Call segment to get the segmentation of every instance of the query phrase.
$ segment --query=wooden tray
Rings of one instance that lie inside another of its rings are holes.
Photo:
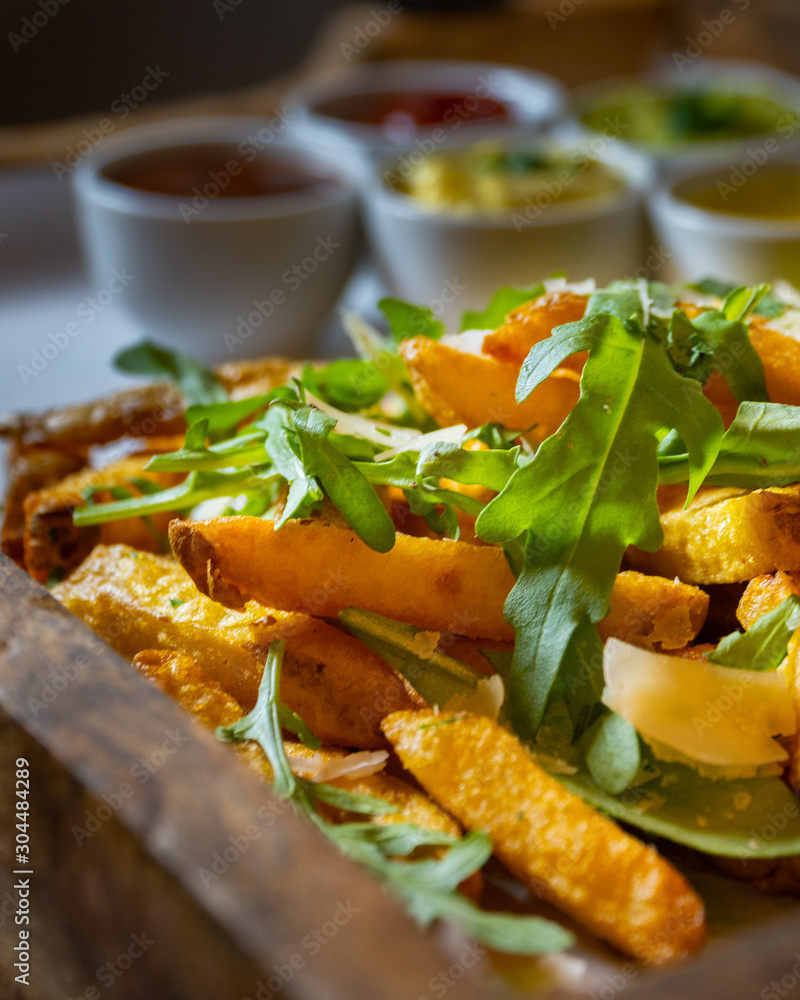
[[[9,818],[0,831],[0,996],[36,1000],[99,1000],[104,997],[192,1000],[416,1000],[442,996],[442,977],[458,958],[446,935],[422,934],[391,897],[267,790],[222,743],[129,668],[128,664],[8,559],[0,557],[0,813]],[[675,969],[638,973],[624,984],[625,1000],[755,1000],[792,970],[800,944],[799,914],[711,944],[697,959]],[[31,986],[15,985],[14,871],[12,806],[16,758],[31,762]],[[511,995],[497,980],[478,968],[446,989],[449,1000],[487,1000]],[[800,995],[784,986],[780,997]]]

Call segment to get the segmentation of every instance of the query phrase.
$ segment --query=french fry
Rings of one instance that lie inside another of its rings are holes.
[[[35,445],[71,448],[107,443],[124,436],[143,437],[178,433],[185,429],[183,415],[185,404],[179,390],[170,382],[157,382],[131,388],[98,399],[90,403],[60,407],[37,413],[8,414],[0,418],[0,437],[9,437],[26,446]]]
[[[766,386],[771,401],[791,405],[800,405],[800,341],[771,328],[768,320],[758,316],[751,316],[749,323],[750,341],[760,358],[763,367]],[[706,384],[704,391],[706,395],[721,412],[727,427],[735,415],[738,405],[725,380],[724,373],[714,374]]]
[[[408,368],[414,388],[424,408],[443,426],[464,423],[471,429],[487,423],[500,423],[511,429],[533,429],[525,436],[532,444],[538,444],[557,429],[575,405],[579,395],[579,375],[571,369],[559,368],[520,405],[515,399],[515,389],[519,371],[519,365],[501,363],[488,356],[467,353],[425,337],[418,337],[402,341],[399,350]]]
[[[393,550],[381,554],[369,548],[348,528],[311,519],[291,520],[276,531],[273,522],[262,518],[230,517],[199,522],[173,521],[169,530],[174,552],[202,592],[228,606],[239,609],[250,599],[285,610],[306,609],[313,594],[313,614],[331,618],[346,607],[358,607],[429,630],[503,642],[513,640],[513,630],[503,617],[503,604],[515,580],[500,548],[398,534]],[[667,580],[643,578],[640,574],[621,574],[611,598],[611,618],[600,626],[602,636],[614,635],[641,644],[671,642],[677,647],[688,644],[701,628],[709,602],[700,590]],[[337,567],[320,579],[320,567]]]
[[[634,548],[628,550],[627,556],[630,567],[646,573],[679,578],[687,583],[702,584],[743,582],[765,573],[800,570],[800,485],[747,492],[733,489],[703,490],[687,510],[675,509],[662,513],[661,519],[664,532],[664,543],[658,551],[650,553]]]
[[[744,628],[749,629],[762,616],[774,610],[788,597],[793,595],[800,596],[800,573],[778,573],[756,577],[747,586],[737,609],[737,617]],[[791,739],[788,779],[795,792],[800,796],[800,632],[796,632],[790,641],[785,669],[793,695],[798,724],[798,733]],[[800,890],[800,861],[796,873],[798,890]],[[757,866],[748,871],[762,872]]]
[[[22,567],[24,563],[24,535],[25,525],[24,502],[29,493],[57,483],[68,475],[78,471],[86,464],[83,456],[48,448],[29,448],[12,454],[8,470],[8,483],[2,527],[0,531],[0,549]]]
[[[53,588],[52,594],[119,652],[131,658],[143,649],[166,648],[188,653],[202,662],[204,671],[248,711],[254,704],[270,643],[281,638],[288,640],[281,683],[281,697],[289,707],[300,715],[322,742],[371,750],[385,745],[378,723],[387,712],[419,706],[421,700],[411,695],[395,672],[380,658],[352,636],[306,614],[281,612],[250,603],[242,613],[232,612],[199,594],[188,575],[171,559],[133,550],[125,545],[99,546],[69,579]]]
[[[790,573],[779,571],[773,574],[763,574],[750,580],[738,604],[736,615],[743,628],[748,629],[763,615],[775,609],[790,595],[800,595],[800,573]]]
[[[514,364],[518,370],[533,346],[550,335],[556,326],[580,320],[584,315],[588,301],[586,296],[578,295],[568,289],[548,293],[523,305],[509,313],[501,326],[484,337],[481,351],[499,361]],[[562,366],[580,372],[585,361],[586,351],[565,360]]]
[[[648,576],[632,571],[618,573],[611,596],[609,614],[598,626],[598,632],[604,641],[612,636],[649,649],[674,650],[685,646],[693,640],[704,625],[709,605],[709,596],[696,587],[659,576]]]
[[[192,656],[172,650],[150,649],[136,654],[132,660],[134,668],[209,728],[231,725],[245,714],[243,707],[212,678]],[[368,776],[331,778],[327,782],[355,793],[380,798],[397,807],[398,812],[375,815],[370,819],[377,823],[409,822],[456,837],[460,836],[461,827],[424,794],[403,780],[379,771]],[[272,769],[262,749],[251,740],[231,744],[255,771],[271,783],[273,776]],[[347,759],[348,753],[325,746],[314,752],[301,743],[286,740],[284,747],[288,755],[296,759],[320,758],[326,761]]]
[[[598,935],[631,955],[654,964],[668,963],[696,950],[706,934],[703,903],[680,874],[651,847],[625,833],[614,823],[590,808],[535,763],[516,737],[486,717],[470,715],[447,717],[428,712],[391,714],[382,726],[404,765],[441,806],[456,817],[466,829],[485,829],[493,838],[495,854],[518,879]]]
[[[115,392],[86,404],[71,405],[34,413],[13,413],[0,416],[0,437],[10,438],[25,446],[44,445],[72,450],[90,445],[107,443],[125,436],[140,438],[181,433],[185,431],[184,413],[186,404],[178,388],[170,381],[158,381]],[[266,393],[302,370],[303,363],[277,357],[266,357],[237,362],[227,362],[215,369],[217,376],[235,399]]]
[[[97,526],[78,526],[73,523],[74,510],[84,504],[83,490],[97,485],[124,486],[135,496],[141,492],[129,483],[131,479],[143,478],[167,488],[181,481],[182,475],[144,471],[148,456],[133,456],[101,469],[85,469],[67,476],[55,485],[31,492],[23,503],[25,522],[23,541],[24,558],[27,570],[37,580],[45,584],[55,571],[66,577],[79,565],[96,544],[124,543],[146,551],[155,551],[159,543],[146,523],[141,518],[130,518]],[[155,532],[165,535],[170,520],[175,513],[166,512],[152,516],[149,523]],[[100,493],[95,497],[99,501],[105,497]]]
[[[252,517],[231,517],[195,522],[174,520],[169,531],[173,550],[201,592],[230,607],[242,608],[249,599],[285,610],[312,610],[315,615],[334,618],[341,609],[356,606],[427,629],[502,640],[513,640],[513,629],[503,620],[503,603],[514,581],[501,549],[444,540],[398,535],[393,549],[386,553],[374,552],[349,529],[311,519],[289,520],[276,532],[273,521]]]

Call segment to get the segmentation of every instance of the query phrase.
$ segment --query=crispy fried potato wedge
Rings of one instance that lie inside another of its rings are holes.
[[[239,608],[251,599],[270,606],[333,618],[342,608],[358,607],[429,630],[503,642],[514,640],[513,628],[503,619],[503,603],[515,580],[500,548],[398,534],[393,550],[381,554],[368,547],[347,527],[322,523],[314,519],[290,520],[276,531],[273,522],[262,518],[230,517],[198,522],[176,521],[170,525],[170,539],[175,554],[204,593],[230,607]],[[612,593],[610,618],[599,626],[604,639],[611,635],[643,645],[673,643],[674,648],[688,644],[702,627],[709,600],[698,588],[630,572],[619,576]],[[331,567],[321,577],[319,567]]]
[[[207,726],[213,729],[233,724],[246,713],[242,706],[207,673],[193,656],[172,650],[152,649],[137,653],[133,660],[134,668]],[[423,793],[405,781],[380,771],[363,777],[330,779],[329,783],[356,793],[380,798],[397,807],[399,811],[371,817],[372,821],[378,823],[409,822],[456,837],[460,837],[461,827]],[[247,763],[271,783],[273,776],[272,769],[261,747],[252,741],[231,744]],[[326,761],[344,759],[349,755],[345,751],[324,747],[314,752],[301,743],[287,741],[284,745],[287,754],[294,758],[319,757]]]
[[[569,290],[561,290],[548,293],[523,305],[509,313],[501,326],[484,337],[481,351],[499,361],[514,364],[519,369],[533,346],[550,335],[555,327],[583,319],[588,299]],[[578,372],[582,370],[586,356],[584,352],[564,360],[563,366]]]
[[[715,489],[701,491],[687,510],[673,509],[661,514],[665,542],[658,551],[651,553],[630,547],[627,554],[629,566],[642,572],[670,577],[676,576],[687,583],[702,584],[743,582],[765,573],[800,570],[800,485],[747,492],[733,489]]]
[[[202,592],[230,607],[241,608],[251,599],[286,610],[300,610],[324,617],[334,617],[341,609],[356,606],[427,629],[511,641],[514,630],[503,620],[503,604],[514,580],[501,549],[451,541],[398,535],[393,549],[383,554],[368,547],[349,529],[309,519],[287,521],[277,532],[272,521],[261,518],[237,516],[196,522],[174,521],[170,528],[170,540],[175,553]]]
[[[11,438],[25,446],[46,444],[67,449],[107,443],[125,436],[140,438],[181,433],[185,431],[184,413],[186,404],[178,388],[170,381],[158,381],[115,392],[86,404],[77,404],[34,413],[13,413],[0,416],[0,437]],[[266,357],[236,362],[226,362],[215,370],[222,383],[236,399],[268,392],[302,370],[303,363],[280,357]]]
[[[0,549],[22,567],[24,563],[24,536],[25,524],[24,501],[30,492],[54,485],[67,476],[80,470],[86,464],[84,456],[72,454],[49,448],[31,448],[13,454],[9,463],[8,474],[8,483],[2,527],[0,531]]]
[[[775,609],[790,595],[800,595],[800,573],[790,573],[779,571],[773,574],[765,574],[757,576],[750,580],[737,607],[737,617],[743,628],[748,629],[763,615]]]
[[[520,365],[501,363],[491,357],[463,352],[445,344],[422,337],[402,341],[399,350],[410,372],[412,383],[423,406],[440,425],[447,426],[464,422],[471,429],[487,423],[500,423],[511,429],[532,429],[525,437],[534,444],[538,444],[557,429],[576,403],[579,395],[579,375],[571,369],[559,368],[520,405],[515,401],[515,390]]]
[[[466,829],[484,829],[492,836],[496,856],[532,890],[560,908],[602,938],[637,958],[656,964],[670,962],[696,950],[706,934],[703,903],[680,874],[651,847],[625,833],[616,824],[593,810],[536,764],[515,737],[489,718],[465,714],[450,718],[428,711],[416,713],[401,712],[387,717],[382,726],[404,765],[441,806],[454,815]]]
[[[124,545],[98,546],[70,579],[53,588],[52,594],[119,652],[131,658],[143,649],[164,647],[191,654],[202,662],[204,671],[247,710],[253,707],[270,643],[282,638],[288,642],[281,683],[281,698],[299,714],[323,742],[369,750],[386,745],[379,728],[380,719],[388,712],[416,707],[420,704],[388,664],[352,636],[305,614],[280,612],[251,603],[241,613],[232,612],[199,594],[188,575],[171,559],[136,551]]]
[[[107,443],[124,436],[141,437],[176,434],[185,429],[184,414],[185,404],[179,390],[171,382],[156,382],[117,392],[89,403],[55,408],[43,412],[11,414],[0,417],[0,436],[13,438],[23,445],[45,444],[50,446],[71,448]]]
[[[709,596],[698,588],[659,576],[648,576],[632,571],[625,571],[617,575],[611,597],[609,614],[598,626],[598,632],[604,641],[612,636],[649,649],[674,650],[688,645],[702,628],[708,612]]]
[[[85,469],[68,476],[52,486],[31,492],[23,502],[25,524],[23,545],[26,568],[33,577],[43,583],[47,582],[55,571],[66,577],[82,562],[96,544],[124,543],[146,551],[155,551],[159,544],[147,524],[140,518],[130,518],[97,526],[78,526],[73,523],[73,514],[76,508],[84,504],[83,490],[96,485],[125,486],[136,496],[140,491],[130,484],[130,479],[143,478],[167,488],[181,482],[182,475],[145,472],[148,456],[133,456],[101,469]],[[150,517],[151,527],[163,536],[174,513],[166,512]],[[98,503],[110,498],[101,493],[94,498]]]
[[[751,316],[749,323],[750,341],[761,359],[767,389],[770,400],[777,403],[800,405],[800,341],[771,328],[768,320],[758,316]],[[704,387],[705,394],[720,412],[727,428],[735,416],[738,405],[723,377],[715,372]]]

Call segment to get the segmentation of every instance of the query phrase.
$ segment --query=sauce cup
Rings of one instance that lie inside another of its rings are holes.
[[[357,249],[357,205],[352,173],[346,159],[330,151],[309,151],[282,138],[265,120],[230,117],[171,122],[129,131],[115,141],[108,140],[74,172],[78,222],[94,287],[105,287],[114,276],[123,287],[116,301],[147,336],[208,363],[269,353],[310,356],[319,330],[347,281]]]

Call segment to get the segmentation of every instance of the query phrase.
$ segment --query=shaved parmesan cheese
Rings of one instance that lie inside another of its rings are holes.
[[[444,713],[466,712],[487,717],[497,721],[505,696],[504,684],[500,676],[496,674],[478,681],[475,691],[467,695],[458,694],[449,699],[442,709]]]
[[[423,436],[420,431],[413,428],[400,427],[386,423],[372,420],[350,413],[346,413],[315,397],[307,390],[305,394],[307,403],[311,405],[335,419],[337,423],[336,431],[341,434],[347,434],[367,440],[379,445],[391,443],[397,443],[416,440]]]
[[[369,776],[383,769],[388,758],[388,752],[383,750],[358,752],[326,760],[320,754],[313,754],[306,757],[298,757],[286,754],[293,773],[306,777],[317,783],[329,781],[344,777],[351,779]]]
[[[462,353],[468,354],[481,355],[483,352],[483,343],[485,335],[494,331],[490,329],[485,330],[475,329],[462,332],[458,334],[445,334],[440,339],[440,343]]]
[[[419,451],[428,444],[455,442],[459,443],[467,432],[467,427],[464,423],[432,431],[401,444],[387,451],[375,455],[375,462],[386,461],[405,451]]]
[[[785,675],[780,671],[759,672],[733,669],[700,661],[654,653],[611,638],[606,644],[604,652],[605,688],[602,701],[634,725],[659,759],[686,763],[712,777],[753,776],[765,765],[781,765],[788,760],[788,753],[773,737],[796,732],[796,721],[791,694]],[[714,773],[714,768],[725,769],[725,773]]]

